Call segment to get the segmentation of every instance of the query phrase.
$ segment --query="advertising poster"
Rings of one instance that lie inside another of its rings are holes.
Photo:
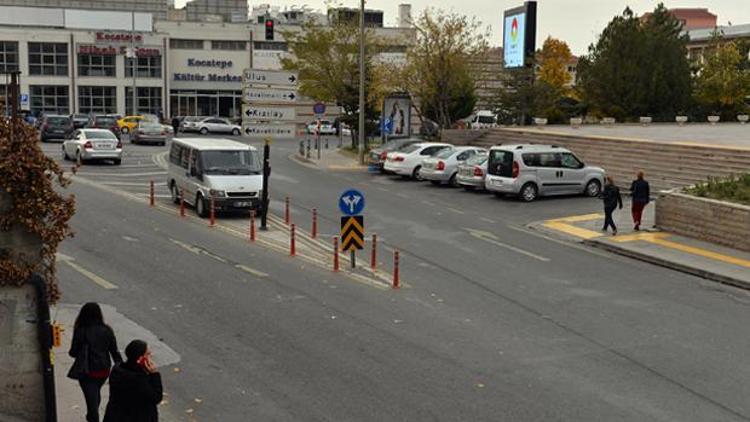
[[[526,12],[517,14],[505,16],[504,23],[504,63],[506,68],[516,68],[523,67],[525,63],[525,56],[526,48],[525,44],[526,36]]]
[[[384,102],[382,122],[382,135],[390,139],[408,137],[410,136],[411,118],[411,101],[410,97],[404,96],[393,96],[385,98]]]

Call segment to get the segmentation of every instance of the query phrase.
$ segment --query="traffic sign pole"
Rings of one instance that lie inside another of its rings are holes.
[[[262,210],[260,231],[268,231],[267,222],[267,216],[269,208],[269,180],[271,172],[270,163],[270,138],[266,138],[263,151],[263,171],[262,194]]]
[[[351,250],[350,254],[351,268],[354,269],[356,268],[356,254],[355,250]]]

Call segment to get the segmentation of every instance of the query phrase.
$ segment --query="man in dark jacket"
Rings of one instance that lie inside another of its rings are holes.
[[[613,213],[618,206],[621,210],[623,206],[619,188],[614,183],[613,179],[609,175],[606,179],[606,183],[601,194],[601,198],[604,204],[605,218],[605,222],[602,231],[606,231],[611,226],[613,231],[613,235],[617,235],[617,229],[613,217]]]
[[[173,128],[173,134],[174,136],[178,136],[178,134],[179,128],[181,123],[179,118],[176,116],[174,116],[171,121],[171,124]]]
[[[134,340],[127,347],[125,351],[127,359],[125,363],[115,366],[110,376],[109,382],[110,386],[110,396],[103,422],[158,422],[158,416],[157,405],[162,401],[163,393],[161,378],[156,367],[151,359],[151,355],[146,343],[140,340]]]
[[[650,200],[650,188],[649,183],[645,181],[643,171],[638,171],[636,180],[633,181],[631,185],[632,203],[632,207],[631,209],[634,226],[634,230],[639,231],[642,219],[642,214],[644,209]]]

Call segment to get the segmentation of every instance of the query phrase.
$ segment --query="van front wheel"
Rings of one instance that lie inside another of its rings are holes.
[[[202,195],[198,194],[196,197],[195,203],[195,207],[197,215],[201,218],[207,218],[208,216],[208,208],[205,200]]]

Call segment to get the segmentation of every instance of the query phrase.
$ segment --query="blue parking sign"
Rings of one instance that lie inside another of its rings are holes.
[[[354,189],[349,189],[342,193],[338,201],[339,207],[343,214],[347,216],[353,216],[361,214],[365,207],[365,197],[363,193]]]

